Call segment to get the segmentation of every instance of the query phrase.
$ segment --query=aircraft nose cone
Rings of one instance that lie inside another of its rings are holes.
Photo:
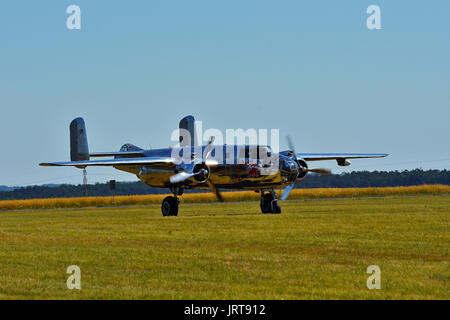
[[[297,163],[294,161],[289,161],[288,165],[289,169],[292,173],[294,171],[298,172],[299,169]]]
[[[285,170],[286,171],[298,171],[299,169],[298,165],[295,161],[291,160],[284,160],[281,164],[281,169]]]
[[[295,182],[300,170],[299,166],[296,161],[290,159],[286,159],[282,162],[281,171],[282,175],[285,182],[287,183],[291,183]]]

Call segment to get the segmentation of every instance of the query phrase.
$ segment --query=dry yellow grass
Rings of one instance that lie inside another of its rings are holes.
[[[400,187],[360,188],[323,188],[301,189],[294,189],[288,199],[308,199],[361,197],[376,196],[420,195],[429,195],[450,194],[450,186],[444,185],[423,185],[419,186]],[[0,201],[0,210],[44,209],[49,208],[70,208],[93,207],[101,207],[112,206],[111,197],[80,197],[78,198],[61,198]],[[145,195],[123,196],[116,196],[114,205],[119,206],[160,204],[167,194],[162,195]],[[260,199],[260,195],[253,191],[236,191],[234,192],[223,192],[223,196],[226,202],[249,201],[256,201]],[[194,194],[186,194],[181,197],[181,202],[188,203],[213,202],[217,201],[214,195],[210,193],[196,193]]]

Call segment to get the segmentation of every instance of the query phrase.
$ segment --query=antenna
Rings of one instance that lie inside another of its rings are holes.
[[[88,195],[87,184],[87,171],[85,167],[83,170],[83,180],[84,190],[84,194],[87,198]]]

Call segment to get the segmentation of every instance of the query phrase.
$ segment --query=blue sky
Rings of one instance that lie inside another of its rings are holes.
[[[392,155],[384,160],[355,160],[349,168],[338,168],[333,161],[321,164],[338,172],[357,170],[397,170],[417,168],[450,168],[450,40],[450,1],[297,1],[113,1],[40,1],[5,0],[0,2],[0,118],[1,152],[0,185],[23,185],[53,183],[81,183],[81,170],[70,168],[45,168],[36,166],[39,162],[69,160],[69,122],[79,115],[86,119],[90,151],[115,151],[126,141],[145,148],[167,147],[172,144],[170,134],[184,115],[191,114],[203,122],[204,128],[279,128],[281,137],[290,134],[299,152],[386,152]],[[106,168],[89,168],[89,181],[136,180],[134,176]],[[366,8],[373,4],[380,5],[382,30],[366,29]],[[71,3],[81,7],[81,30],[68,30],[66,9]],[[287,147],[283,138],[281,147]]]

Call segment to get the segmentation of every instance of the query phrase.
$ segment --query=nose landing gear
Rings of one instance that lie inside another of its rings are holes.
[[[272,190],[268,193],[264,193],[263,189],[261,192],[261,196],[260,205],[262,213],[265,214],[271,213],[272,214],[279,214],[281,213],[281,209],[277,199],[275,191]]]

